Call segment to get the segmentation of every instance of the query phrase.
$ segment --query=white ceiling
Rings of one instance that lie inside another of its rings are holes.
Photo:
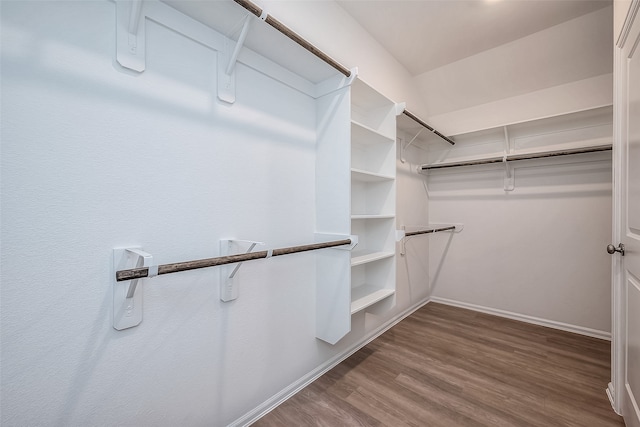
[[[611,5],[611,0],[425,0],[421,1],[389,0],[364,1],[360,0],[337,0],[338,4],[344,9],[401,63],[411,74],[415,76],[524,37]]]

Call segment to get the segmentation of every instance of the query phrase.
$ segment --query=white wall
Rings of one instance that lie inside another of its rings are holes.
[[[504,191],[504,167],[487,165],[434,172],[428,177],[430,222],[464,223],[464,231],[452,238],[448,235],[433,235],[430,240],[430,272],[433,299],[605,338],[610,334],[610,257],[604,250],[611,238],[611,172],[610,155],[600,154],[560,160],[516,163],[515,190]],[[612,8],[608,7],[505,45],[460,61],[416,78],[423,92],[433,94],[426,106],[432,112],[426,120],[446,135],[458,135],[497,127],[498,144],[485,146],[464,135],[457,137],[458,144],[445,154],[446,158],[501,155],[505,149],[500,127],[609,106],[612,102],[611,46]],[[529,83],[529,93],[510,93],[510,79],[514,76]],[[601,117],[579,125],[584,136],[603,123]],[[595,62],[589,69],[600,71],[594,75],[586,75],[572,67]],[[559,54],[575,59],[565,68],[557,68]],[[603,143],[611,143],[610,123],[605,133],[598,135]],[[543,140],[554,132],[541,130],[533,140]],[[594,142],[577,138],[571,141],[578,146]],[[565,82],[554,86],[544,86],[547,79]],[[571,132],[561,132],[555,138],[559,141]],[[541,150],[558,148],[552,143]],[[605,26],[594,24],[603,21],[609,23]],[[537,148],[522,146],[523,151]]]
[[[605,249],[610,240],[612,193],[610,152],[509,163],[514,169],[514,190],[505,191],[505,168],[502,164],[473,166],[431,171],[427,179],[429,191],[429,213],[431,221],[464,223],[464,230],[451,239],[444,235],[434,235],[429,249],[431,278],[434,299],[599,337],[607,338],[611,330],[610,258]],[[611,108],[602,108],[588,112],[509,127],[510,145],[515,152],[541,151],[611,143]],[[503,128],[494,131],[457,136],[457,145],[446,154],[453,161],[456,157],[479,158],[499,155],[504,149]],[[441,157],[443,153],[432,153],[433,157]]]
[[[3,425],[81,426],[90,425],[226,425],[240,419],[247,421],[353,349],[393,318],[428,298],[425,255],[415,252],[409,255],[423,262],[400,267],[395,308],[382,314],[359,313],[353,318],[352,331],[334,347],[315,338],[315,257],[310,253],[253,262],[240,270],[240,299],[226,304],[219,300],[218,269],[187,272],[144,280],[144,321],[126,332],[111,328],[112,248],[139,245],[154,256],[158,264],[217,256],[220,238],[256,239],[276,248],[313,241],[315,228],[315,163],[316,107],[313,99],[242,64],[237,64],[237,102],[231,106],[216,100],[216,52],[148,19],[146,27],[147,68],[141,75],[122,68],[115,62],[115,2],[2,2],[2,254],[1,318],[2,322],[1,421]],[[418,223],[426,213],[426,201],[420,177],[400,177],[402,203],[414,198],[406,190],[418,192],[420,210],[399,210],[399,218]],[[369,59],[362,75],[382,78],[373,70],[374,59]],[[350,48],[357,49],[368,43],[363,34]]]
[[[611,105],[613,99],[612,94],[613,74],[607,74],[599,76],[580,80],[532,92],[458,110],[453,112],[435,115],[429,118],[430,123],[443,133],[450,136],[490,128],[544,118]]]
[[[613,7],[607,7],[523,38],[455,62],[415,77],[416,83],[426,100],[426,110],[424,114],[430,124],[447,135],[452,135],[608,105],[612,104],[612,51]]]
[[[417,166],[425,161],[425,152],[411,145],[404,153],[405,162],[400,161],[401,144],[405,144],[411,140],[412,136],[399,133],[396,179],[397,185],[397,210],[396,214],[397,228],[401,230],[404,225],[407,229],[426,228],[429,224],[429,200],[423,176],[416,173]],[[428,255],[430,235],[421,235],[405,240],[405,254],[401,255],[401,246],[397,245],[397,283],[399,303],[403,305],[427,298],[431,295],[431,285],[429,279],[429,259]]]
[[[415,77],[426,101],[429,116],[442,114],[573,82],[612,73],[611,33],[612,29],[612,7],[606,7],[533,34],[457,61]]]
[[[507,315],[530,316],[546,324],[605,337],[610,331],[610,260],[605,250],[610,238],[611,210],[611,171],[608,158],[596,164],[566,170],[563,166],[516,170],[516,190],[509,194],[502,191],[502,170],[459,172],[449,183],[443,178],[430,184],[430,215],[433,220],[465,223],[464,230],[449,242],[448,236],[433,236],[430,252],[434,296],[484,309],[505,311]]]
[[[215,52],[155,23],[147,22],[147,69],[141,76],[115,66],[115,2],[2,2],[2,425],[225,425],[304,373],[335,350],[316,343],[313,317],[315,261],[310,254],[255,263],[242,271],[241,299],[226,304],[219,301],[217,269],[160,276],[144,285],[144,322],[134,329],[118,332],[111,327],[111,249],[139,244],[161,264],[218,255],[219,239],[231,237],[261,240],[278,247],[314,241],[315,106],[313,100],[240,64],[237,69],[237,103],[231,107],[215,100]]]
[[[229,106],[216,100],[215,52],[160,25],[147,22],[147,70],[139,76],[115,64],[115,4],[111,2],[1,2],[2,9],[2,254],[1,318],[2,322],[2,425],[225,425],[245,416],[246,421],[343,356],[387,322],[429,297],[428,273],[439,291],[446,277],[430,269],[425,255],[433,236],[409,241],[405,258],[398,257],[396,308],[382,314],[361,313],[353,318],[352,332],[334,347],[315,339],[315,261],[311,253],[254,262],[241,270],[241,297],[232,303],[219,302],[217,270],[188,272],[151,279],[144,287],[144,322],[136,328],[118,333],[111,326],[111,249],[138,244],[164,263],[218,255],[218,239],[231,237],[260,240],[275,248],[313,240],[316,118],[314,100],[239,63],[236,104]],[[419,112],[421,102],[407,73],[333,2],[294,3],[266,6],[268,11],[347,66],[358,66],[364,79],[396,101],[405,101]],[[462,208],[472,214],[474,198],[454,201],[459,205],[428,205],[422,178],[411,172],[423,154],[412,148],[407,157],[413,164],[398,164],[398,225],[422,225],[431,222],[474,222],[457,216]],[[595,208],[587,201],[571,205],[587,210]],[[337,18],[344,24],[325,31]]]

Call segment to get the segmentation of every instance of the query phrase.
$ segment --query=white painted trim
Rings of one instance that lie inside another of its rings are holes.
[[[317,379],[346,359],[391,328],[420,308],[431,301],[427,298],[410,307],[397,315],[373,331],[364,338],[352,346],[347,350],[339,354],[298,380],[293,383],[254,409],[250,411],[230,424],[228,426],[247,426],[255,422],[262,417],[290,398]]]
[[[626,42],[630,32],[632,28],[633,23],[640,9],[640,1],[636,0],[633,0],[630,6],[628,11],[617,41],[616,43],[616,47],[623,48]]]
[[[613,410],[616,414],[621,416],[622,415],[616,408],[615,402],[616,402],[614,395],[615,394],[615,390],[613,384],[609,382],[607,387],[605,390]]]
[[[632,418],[628,416],[624,418],[624,423],[629,427],[640,427],[640,409],[637,404],[637,400],[634,395],[628,383],[625,386],[626,391],[625,400],[624,404],[627,409],[628,414],[627,415],[631,414]]]
[[[625,136],[625,122],[627,113],[626,100],[626,61],[620,43],[614,49],[613,122],[612,182],[613,186],[612,227],[612,242],[620,242],[623,234],[623,225],[622,216],[624,212],[622,208],[623,196],[622,190],[623,172],[623,152],[621,144]],[[612,323],[611,378],[613,404],[614,412],[622,414],[622,401],[624,393],[625,356],[624,352],[625,338],[626,334],[624,320],[625,315],[623,266],[621,257],[612,257],[611,264],[611,301]],[[627,17],[624,28],[630,27],[632,21]],[[622,37],[626,40],[626,36]]]
[[[430,302],[435,302],[457,307],[469,309],[475,311],[511,319],[533,324],[552,328],[591,337],[607,340],[611,341],[611,333],[584,327],[526,315],[508,311],[447,299],[438,297],[431,297]]]

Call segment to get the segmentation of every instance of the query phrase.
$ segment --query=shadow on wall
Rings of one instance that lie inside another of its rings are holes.
[[[430,280],[431,284],[431,295],[433,295],[438,285],[438,280],[441,272],[450,247],[454,237],[454,233],[447,233],[448,237],[445,245],[443,250],[439,252],[440,255],[435,266],[434,274],[432,276]],[[431,259],[433,260],[436,255],[432,255]]]
[[[282,119],[270,108],[259,109],[243,103],[243,81],[247,68],[239,62],[237,69],[238,103],[228,104],[217,100],[216,76],[216,51],[195,43],[188,43],[198,52],[184,52],[184,58],[174,58],[176,62],[185,64],[194,63],[193,69],[202,71],[203,63],[210,73],[192,81],[186,75],[164,74],[151,66],[141,74],[124,68],[116,62],[114,48],[109,45],[109,51],[97,52],[79,45],[78,40],[63,36],[61,32],[58,40],[27,32],[24,28],[3,22],[3,38],[2,65],[3,79],[48,91],[55,90],[104,104],[110,103],[116,109],[126,98],[127,108],[136,107],[143,113],[187,119],[209,127],[237,129],[258,136],[267,136],[270,140],[299,145],[311,149],[315,148],[315,132]],[[162,28],[151,21],[147,24],[148,56],[151,63],[154,53],[153,35]],[[282,101],[268,97],[260,102],[266,105]],[[104,35],[104,40],[115,40],[115,32]],[[283,89],[302,96],[296,91],[283,85]],[[174,32],[173,37],[184,37]],[[192,68],[185,65],[182,69]]]

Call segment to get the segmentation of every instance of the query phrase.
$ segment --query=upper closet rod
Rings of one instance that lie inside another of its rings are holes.
[[[449,138],[445,136],[426,123],[415,115],[409,111],[405,109],[403,112],[405,115],[418,123],[429,130],[430,131],[446,141],[451,145],[455,145],[455,142]]]
[[[307,41],[283,24],[263,11],[260,7],[248,0],[233,0],[256,16],[264,20],[268,24],[322,60],[334,68],[347,77],[350,77],[351,71],[334,60]]]
[[[442,164],[424,165],[420,166],[421,171],[427,170],[448,168],[453,167],[475,165],[495,163],[500,163],[506,161],[511,161],[526,160],[559,156],[579,154],[598,152],[612,150],[612,145],[608,144],[609,145],[603,145],[583,148],[569,149],[536,153],[524,154],[516,154],[506,155],[502,157],[497,157],[478,160],[473,160]]]
[[[290,254],[352,244],[352,239],[341,240],[305,245],[276,249],[252,253],[248,253],[211,258],[161,265],[157,265],[157,275],[167,274],[222,265]],[[140,267],[131,269],[121,270],[116,272],[116,282],[149,277],[149,267]]]

